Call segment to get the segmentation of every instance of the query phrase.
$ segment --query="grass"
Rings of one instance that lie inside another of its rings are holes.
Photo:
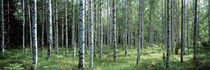
[[[165,70],[165,63],[163,60],[163,53],[165,53],[165,51],[160,48],[161,47],[156,46],[152,49],[153,48],[146,48],[143,50],[143,54],[141,54],[140,59],[140,61],[138,65],[136,65],[137,52],[137,48],[128,48],[128,55],[124,57],[124,50],[118,46],[117,57],[117,62],[113,62],[113,50],[110,50],[110,52],[107,52],[106,48],[102,49],[104,50],[102,58],[103,59],[99,61],[98,52],[96,57],[94,57],[94,62],[93,66],[95,66],[91,69],[89,67],[89,55],[87,51],[85,54],[85,62],[86,70]],[[46,60],[46,57],[47,53],[45,49],[45,53],[41,58],[41,55],[39,51],[38,65],[37,69],[40,70],[77,70],[78,68],[78,56],[77,54],[76,59],[73,59],[73,52],[69,52],[67,56],[65,56],[64,51],[63,52],[61,48],[59,49],[59,53],[60,54],[56,55],[53,48],[52,57],[48,60]],[[4,56],[0,55],[0,69],[7,70],[27,70],[31,68],[32,64],[32,58],[31,56],[32,54],[29,50],[25,58],[21,50],[8,50],[10,51],[6,51]],[[184,56],[184,62],[180,64],[180,55],[176,55],[172,53],[170,59],[170,66],[169,70],[191,70],[195,69],[195,66],[193,60],[193,51],[191,48],[190,51],[186,51],[186,53]],[[199,52],[197,56],[199,61],[199,66],[196,68],[203,70],[208,70],[210,67],[210,53],[209,51],[205,49],[199,48]]]

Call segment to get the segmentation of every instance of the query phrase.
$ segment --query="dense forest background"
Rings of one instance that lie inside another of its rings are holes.
[[[83,57],[90,58],[95,65],[99,64],[103,59],[101,58],[114,58],[114,62],[119,57],[118,63],[122,61],[121,56],[130,57],[137,57],[137,62],[133,64],[142,64],[141,59],[143,56],[147,57],[147,54],[159,53],[161,62],[166,63],[166,68],[172,63],[172,69],[177,66],[175,65],[172,60],[177,60],[169,56],[176,56],[182,63],[187,59],[194,59],[195,65],[191,65],[202,69],[206,69],[210,67],[209,65],[210,61],[208,56],[210,47],[210,25],[209,6],[210,0],[51,0],[1,0],[1,28],[0,26],[1,32],[0,36],[1,42],[1,51],[5,50],[0,58],[0,69],[7,69],[13,67],[8,64],[18,63],[24,65],[19,65],[21,67],[30,69],[23,63],[30,64],[33,54],[30,52],[34,52],[33,48],[34,40],[33,34],[34,10],[34,3],[36,2],[37,14],[36,19],[37,29],[36,33],[38,52],[39,61],[44,62],[44,56],[48,59],[52,56],[52,60],[57,58],[57,54],[64,55],[65,51],[65,58],[78,62],[72,59],[79,58],[78,67],[80,70],[80,51],[83,52]],[[15,54],[16,50],[20,55],[13,59],[24,58],[28,58],[28,61],[13,62],[7,63],[6,59],[11,57],[11,53]],[[78,69],[74,67],[76,63],[72,64],[70,62],[71,67],[65,69]],[[105,70],[116,69],[127,69],[125,68],[111,68],[111,66]],[[190,69],[194,67],[184,67],[176,69]],[[84,46],[79,42],[83,42],[83,36],[84,38]],[[132,59],[128,58],[127,61],[132,60],[136,61],[136,59]],[[153,69],[165,69],[165,67],[162,67]],[[38,65],[38,70],[43,68]],[[142,67],[130,67],[138,69]],[[100,69],[104,70],[102,64]],[[81,64],[83,69],[83,64],[88,65],[84,63]],[[81,14],[81,7],[82,9],[83,14]],[[106,59],[111,62],[111,59]],[[84,59],[88,62],[90,60]],[[85,24],[83,26],[79,24]],[[99,69],[95,68],[93,69],[97,70]],[[90,68],[95,66],[90,66]],[[154,63],[150,62],[146,62],[149,63]]]

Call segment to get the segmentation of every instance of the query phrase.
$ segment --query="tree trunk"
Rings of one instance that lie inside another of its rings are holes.
[[[186,12],[187,16],[187,43],[188,53],[189,51],[189,16],[188,12],[189,14],[188,9],[189,4],[187,4],[187,9],[186,7],[187,11],[186,9],[187,13]]]
[[[66,39],[65,43],[66,41],[65,45],[66,44],[65,50],[65,54],[67,57],[68,49],[68,22],[67,18],[68,20],[67,16],[68,18],[67,10],[68,10],[67,6],[68,0],[66,0],[65,7],[65,24],[66,28],[65,26],[66,35]]]
[[[93,25],[92,20],[93,22],[92,18],[93,20],[92,16],[93,12],[92,14],[92,0],[89,0],[89,39],[90,37],[89,42],[90,42],[89,47],[90,51],[89,49],[90,53],[90,63],[89,67],[92,68],[93,66],[93,49],[94,43],[94,39],[93,36],[94,38],[93,32],[94,34],[93,29]]]
[[[194,39],[193,37],[194,41],[193,39],[194,52],[194,57],[193,58],[195,62],[197,60],[196,55],[197,57],[197,49],[196,44],[197,40],[196,39],[197,35],[196,31],[197,33],[197,0],[195,0],[195,5],[194,6],[195,10],[194,15]],[[196,65],[197,67],[197,64]]]
[[[78,65],[79,69],[84,69],[85,67],[84,53],[84,49],[85,45],[84,41],[85,37],[84,39],[85,35],[84,31],[85,33],[84,28],[85,30],[84,26],[85,26],[84,22],[85,18],[84,20],[85,15],[84,11],[85,13],[84,8],[84,0],[80,0],[79,11],[79,21],[80,19],[79,24],[79,63],[78,61],[79,64]]]
[[[22,47],[24,55],[26,55],[25,52],[25,0],[22,0],[22,21],[23,19],[22,24],[22,28],[23,34],[22,37],[23,35],[22,41],[23,39],[22,44],[23,44]]]
[[[116,32],[116,0],[113,0],[113,4],[112,2],[113,6],[113,11],[112,9],[113,13],[112,12],[113,16],[112,15],[113,19],[113,36],[114,50],[114,60],[116,63],[117,59],[117,45]]]
[[[1,33],[2,37],[1,44],[1,52],[3,56],[4,53],[4,0],[1,0]]]
[[[167,0],[167,52],[166,56],[167,54],[166,63],[166,68],[168,68],[170,63],[170,58],[169,60],[170,56],[170,45],[171,47],[170,38],[170,21],[169,23],[170,19],[169,9],[170,11],[169,4],[169,0]]]
[[[76,52],[75,39],[75,29],[74,16],[74,12],[75,14],[74,9],[74,0],[72,0],[72,41],[73,55],[74,60],[76,56]]]
[[[99,54],[100,61],[102,59],[103,45],[103,30],[102,17],[102,8],[101,3],[102,5],[102,0],[99,0],[99,21],[100,27],[99,25],[100,29],[100,56]]]
[[[150,26],[149,31],[149,39],[150,47],[154,48],[153,47],[153,12],[154,14],[153,10],[154,12],[153,8],[153,4],[151,0],[150,9],[150,21],[149,28]]]
[[[139,38],[141,38],[141,27],[142,19],[142,15],[141,17],[142,11],[141,12],[142,8],[142,2],[144,1],[140,0],[139,1],[139,21],[138,26],[137,30],[138,28],[137,33],[137,43],[138,41],[137,45],[138,43],[137,48],[138,46],[137,51],[137,60],[136,64],[138,65],[139,64],[140,54],[140,50],[141,44],[142,42],[140,41],[143,41]]]
[[[125,56],[127,56],[127,0],[124,0],[124,19],[123,17],[124,23],[124,35],[123,33],[124,37],[124,44],[125,52]]]
[[[183,6],[184,1],[182,0],[182,4],[181,7],[182,5],[181,10],[181,62],[183,62],[184,48],[184,21],[183,23],[184,17],[184,4]]]
[[[37,66],[38,54],[37,40],[37,0],[32,0],[32,45],[33,51],[32,49],[33,58],[32,56],[33,63],[32,61],[33,67],[33,69],[36,69]]]
[[[96,11],[96,0],[94,0],[94,57],[96,57],[96,53],[97,43],[97,24],[96,19],[97,18],[96,14],[97,16]]]
[[[31,23],[31,13],[30,0],[26,0],[28,1],[28,6],[27,4],[28,8],[28,17],[29,29],[29,34],[30,42],[29,40],[30,44],[30,51],[32,51],[32,35],[31,30],[32,32]]]
[[[53,45],[52,44],[53,40],[52,42],[52,13],[51,0],[48,0],[48,47],[49,45],[48,50],[48,54],[47,59],[49,59],[51,55],[51,49]]]
[[[45,1],[43,1],[43,4],[42,9],[43,7],[42,13],[43,17],[42,15],[42,41],[41,39],[42,43],[41,41],[42,45],[41,56],[44,54],[44,33],[45,25],[44,27],[45,21],[45,16],[44,18],[45,13],[44,15],[45,9],[44,10],[45,5]]]
[[[55,22],[56,20],[55,24],[56,22],[55,27],[55,51],[57,55],[58,53],[58,9],[57,11],[58,7],[57,2],[59,0],[56,0],[55,11],[56,16],[55,17]]]

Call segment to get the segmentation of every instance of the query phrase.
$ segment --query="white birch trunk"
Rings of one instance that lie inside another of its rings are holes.
[[[48,50],[48,54],[47,58],[49,59],[51,55],[51,49],[53,45],[52,42],[53,42],[52,39],[52,13],[51,0],[48,0],[48,47],[49,45]]]
[[[67,12],[67,6],[68,0],[66,0],[65,7],[65,22],[66,28],[65,26],[66,34],[66,41],[65,54],[67,57],[68,49],[68,24],[67,15],[68,17]]]
[[[89,49],[90,53],[90,63],[89,67],[92,68],[93,66],[93,49],[94,43],[94,39],[93,36],[94,38],[93,32],[94,34],[93,29],[93,20],[92,15],[93,15],[92,11],[92,7],[93,3],[92,5],[92,0],[89,0],[89,47],[90,51]]]
[[[74,0],[72,0],[72,41],[73,55],[74,60],[76,56],[76,52],[75,39],[75,29],[74,16],[75,12],[74,14]]]
[[[84,20],[85,15],[84,6],[84,0],[79,0],[79,63],[78,61],[79,64],[78,65],[79,69],[84,69],[85,67],[84,52],[85,42],[84,38],[85,40],[85,34],[84,31],[85,33],[84,28],[85,30],[84,26],[85,26],[84,22],[85,18]]]
[[[102,0],[99,0],[99,21],[100,27],[99,25],[100,29],[100,52],[99,56],[100,60],[102,59],[103,45],[103,31],[102,18],[102,10],[101,3],[102,5]]]
[[[113,6],[112,12],[113,10],[113,17],[112,15],[113,19],[113,36],[114,50],[114,60],[116,63],[117,59],[117,45],[116,32],[116,0],[113,0],[113,4],[112,2]]]
[[[23,34],[22,37],[23,35],[22,41],[23,39],[22,44],[23,44],[22,47],[24,55],[26,55],[25,52],[25,0],[22,0],[22,21],[23,19],[22,24],[22,28]]]
[[[32,0],[32,46],[33,50],[32,51],[33,57],[32,58],[33,62],[32,65],[33,63],[33,68],[36,69],[38,60],[38,53],[37,40],[37,0]]]

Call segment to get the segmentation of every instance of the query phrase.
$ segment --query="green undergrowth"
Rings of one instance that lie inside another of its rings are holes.
[[[94,56],[94,62],[93,66],[95,66],[91,69],[89,67],[89,52],[85,52],[85,64],[86,70],[165,70],[165,65],[163,53],[166,53],[164,49],[163,51],[160,47],[156,45],[152,48],[144,48],[142,52],[140,57],[140,61],[138,65],[136,65],[137,51],[138,50],[134,47],[128,47],[128,53],[126,57],[124,54],[125,53],[123,48],[119,48],[122,46],[118,46],[117,55],[117,62],[113,62],[113,49],[108,52],[106,48],[103,49],[102,59],[100,61],[98,54],[98,50],[95,58]],[[77,70],[78,68],[78,51],[75,59],[72,58],[74,53],[70,49],[67,56],[65,56],[63,49],[60,48],[58,54],[56,55],[54,51],[56,49],[51,49],[53,50],[51,58],[47,60],[46,61],[47,51],[46,49],[42,57],[39,49],[38,65],[37,69],[40,70]],[[170,64],[170,68],[167,70],[193,70],[197,68],[201,70],[206,70],[210,68],[210,54],[209,50],[201,48],[197,50],[199,51],[197,55],[198,61],[197,61],[199,65],[198,67],[195,67],[195,63],[193,60],[193,51],[191,47],[189,51],[188,52],[186,48],[186,52],[184,56],[184,61],[182,64],[180,61],[180,55],[176,55],[172,52],[171,51]],[[27,70],[31,69],[32,64],[32,52],[28,50],[27,49],[27,54],[28,55],[24,56],[22,50],[7,50],[4,55],[0,55],[0,69],[7,70]]]

